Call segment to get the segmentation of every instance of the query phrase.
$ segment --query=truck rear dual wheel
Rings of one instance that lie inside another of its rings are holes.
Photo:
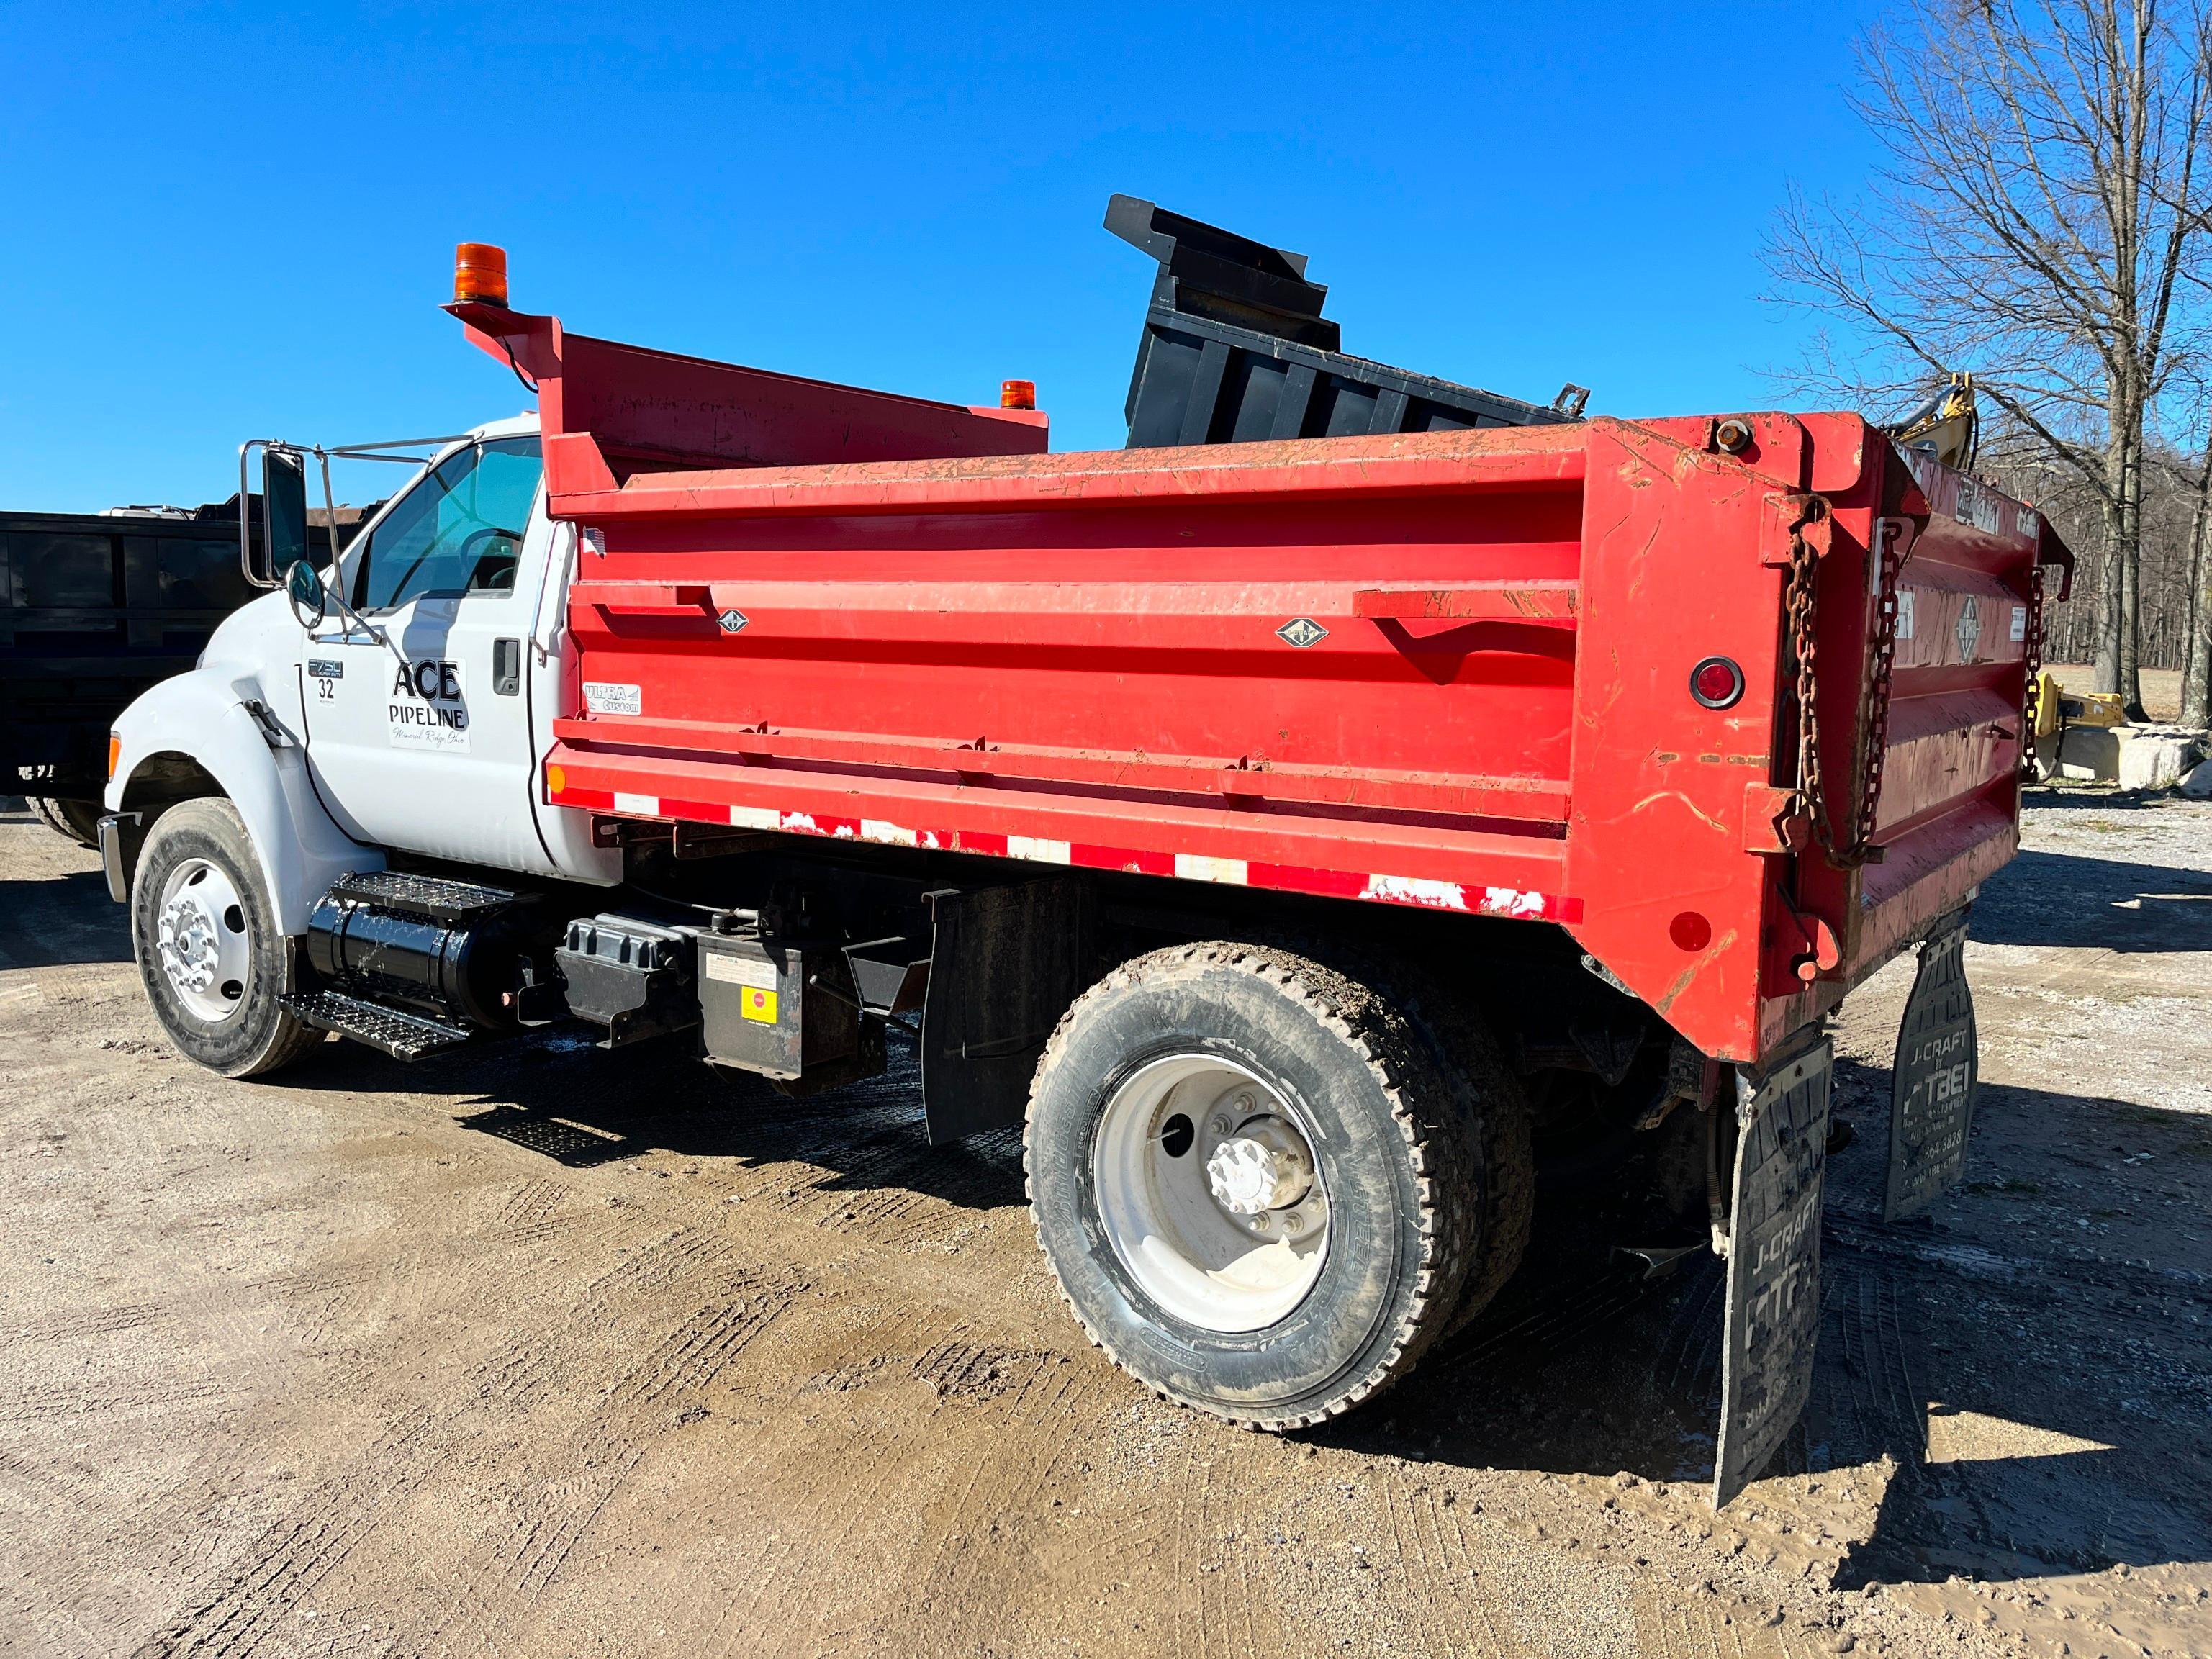
[[[1340,1414],[1403,1376],[1460,1314],[1470,1290],[1486,1299],[1501,1261],[1509,1273],[1527,1230],[1525,1181],[1485,1167],[1500,1143],[1468,1108],[1472,1091],[1445,1075],[1443,1057],[1486,1066],[1480,1046],[1439,1035],[1370,984],[1283,949],[1212,943],[1158,951],[1126,963],[1076,1001],[1050,1041],[1033,1084],[1025,1139],[1029,1195],[1041,1245],[1071,1307],[1095,1344],[1159,1395],[1255,1429],[1293,1430]]]
[[[273,1073],[322,1040],[323,1033],[304,1026],[283,1006],[291,945],[279,927],[244,823],[229,800],[210,797],[181,802],[159,817],[139,854],[131,905],[134,951],[155,1012],[174,1046],[190,1060],[226,1076],[242,1078]]]
[[[70,798],[28,796],[25,798],[30,811],[54,832],[91,849],[98,848],[98,823],[102,810],[99,802]]]

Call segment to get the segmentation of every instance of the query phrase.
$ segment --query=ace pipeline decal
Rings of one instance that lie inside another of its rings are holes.
[[[421,659],[398,665],[387,706],[389,742],[392,746],[453,752],[469,751],[468,714],[464,694],[461,662],[441,659]]]

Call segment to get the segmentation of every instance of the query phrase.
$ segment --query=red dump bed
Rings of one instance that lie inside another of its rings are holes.
[[[896,399],[896,431],[871,451],[860,421],[827,453],[908,456],[785,466],[753,428],[736,448],[716,436],[761,379],[812,390],[803,459],[823,459],[822,408],[876,396],[602,345],[590,368],[550,321],[469,307],[464,317],[544,381],[550,510],[583,526],[570,614],[574,678],[544,777],[551,801],[597,812],[689,819],[1555,923],[1706,1053],[1754,1060],[1960,902],[2015,850],[2022,696],[2036,564],[2067,557],[2034,512],[1897,448],[1856,416],[1758,416],[1734,455],[1704,417],[1047,456],[1036,419]],[[1832,860],[1811,831],[1799,778],[1796,637],[1784,614],[1794,562],[1813,590],[1814,718]],[[1887,714],[1872,862],[1851,856],[1871,744]],[[1697,665],[1717,656],[1741,668],[1741,696],[1719,708],[1692,696]],[[1875,672],[1886,555],[1898,605],[1893,675]],[[658,362],[681,366],[689,413],[654,396]],[[650,435],[629,428],[624,410],[653,411]]]

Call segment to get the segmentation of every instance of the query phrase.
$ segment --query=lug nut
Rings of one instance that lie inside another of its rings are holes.
[[[1211,1132],[1217,1136],[1223,1136],[1227,1134],[1232,1126],[1229,1118],[1222,1115],[1217,1115],[1211,1119],[1208,1126]]]

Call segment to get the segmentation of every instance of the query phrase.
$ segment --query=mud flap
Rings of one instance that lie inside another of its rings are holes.
[[[1978,1032],[1963,956],[1968,911],[1963,908],[1941,921],[1921,947],[1917,973],[1901,1024],[1894,1062],[1889,1165],[1884,1200],[1884,1220],[1893,1221],[1921,1213],[1962,1176],[1978,1085]]]
[[[933,1146],[1023,1121],[1036,1062],[1060,1018],[1086,983],[1091,955],[1088,889],[1079,882],[1056,878],[965,891],[948,890],[930,894],[934,925],[931,966],[924,1000],[921,1047],[923,1098],[928,1139]]]
[[[1833,1050],[1825,1040],[1755,1079],[1740,1069],[1737,1085],[1738,1149],[1732,1188],[1726,1288],[1721,1416],[1714,1482],[1714,1507],[1725,1506],[1761,1471],[1795,1426],[1809,1397],[1820,1317],[1820,1250]]]

